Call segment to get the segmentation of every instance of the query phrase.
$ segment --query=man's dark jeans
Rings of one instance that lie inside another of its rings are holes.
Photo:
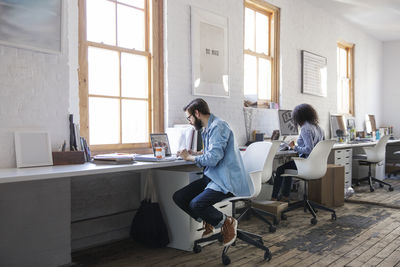
[[[202,219],[204,221],[214,226],[216,226],[220,223],[223,218],[223,214],[215,208],[213,206],[214,204],[219,202],[223,199],[234,196],[231,193],[225,194],[221,192],[210,189],[205,189],[207,185],[211,180],[207,176],[203,176],[203,178],[194,181],[188,185],[179,190],[174,193],[173,198],[174,202],[183,210],[190,216],[196,220]]]

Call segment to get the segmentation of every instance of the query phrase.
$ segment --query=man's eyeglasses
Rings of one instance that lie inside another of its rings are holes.
[[[194,115],[190,114],[187,118],[187,119],[190,123],[190,118]]]

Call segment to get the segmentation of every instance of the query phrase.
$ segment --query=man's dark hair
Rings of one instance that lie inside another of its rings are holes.
[[[297,125],[301,126],[306,122],[307,122],[314,125],[318,125],[318,121],[319,122],[317,113],[313,107],[311,105],[307,104],[301,104],[297,106],[293,109],[292,115],[293,121],[297,127]]]
[[[200,98],[198,98],[193,100],[190,103],[183,108],[183,111],[188,111],[189,114],[194,115],[195,110],[197,110],[201,113],[205,115],[210,115],[210,111],[207,102]]]

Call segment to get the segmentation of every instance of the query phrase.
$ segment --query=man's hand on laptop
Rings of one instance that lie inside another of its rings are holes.
[[[195,158],[193,154],[192,155],[193,151],[185,149],[182,150],[177,152],[177,156],[179,156],[184,160],[191,161],[195,161]]]

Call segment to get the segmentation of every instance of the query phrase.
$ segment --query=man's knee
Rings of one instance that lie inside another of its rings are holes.
[[[174,202],[179,206],[179,203],[180,205],[183,201],[183,196],[181,191],[179,190],[177,191],[173,194],[173,198],[172,196]]]

